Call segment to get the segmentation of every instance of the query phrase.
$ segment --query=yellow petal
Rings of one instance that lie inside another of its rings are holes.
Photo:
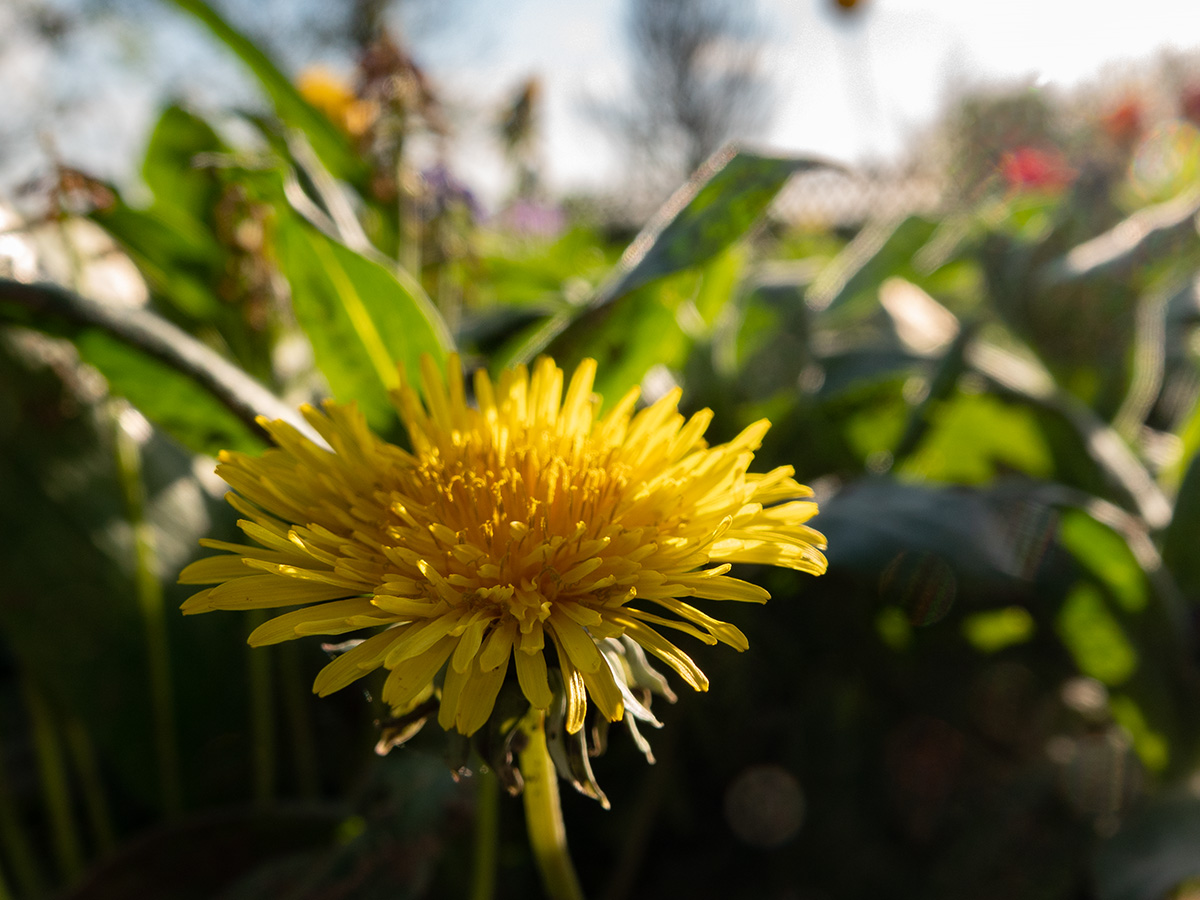
[[[347,686],[381,665],[392,642],[402,635],[403,626],[384,631],[365,640],[360,644],[337,657],[318,673],[313,686],[314,693],[324,696]]]
[[[582,671],[595,672],[603,665],[603,660],[594,640],[583,627],[564,614],[561,610],[553,608],[549,621],[556,637],[556,642],[573,664]]]
[[[314,634],[335,635],[361,629],[364,625],[350,622],[349,618],[374,615],[380,618],[376,625],[386,621],[385,614],[372,606],[370,600],[365,598],[354,598],[320,604],[277,616],[258,626],[248,637],[248,643],[252,646],[262,646],[277,643],[300,636]]]
[[[490,671],[507,663],[517,630],[517,624],[514,619],[510,618],[495,627],[488,636],[479,657],[480,668],[484,671]]]
[[[624,716],[624,701],[620,690],[616,684],[611,670],[607,663],[594,673],[581,673],[589,695],[609,721],[618,721]]]
[[[272,574],[246,576],[233,579],[212,589],[209,595],[209,605],[215,609],[254,609],[296,605],[345,598],[358,592],[354,589],[284,577]]]
[[[252,574],[240,557],[223,555],[204,558],[194,561],[183,569],[178,578],[179,584],[213,584]]]
[[[530,653],[518,652],[515,656],[516,669],[519,685],[532,706],[541,709],[549,708],[553,695],[549,686],[546,662],[542,652]]]
[[[480,671],[477,658],[469,672],[459,700],[455,723],[457,730],[464,735],[471,735],[486,723],[492,712],[496,698],[504,681],[507,667],[499,667],[487,672]]]
[[[709,684],[708,679],[688,656],[664,638],[649,626],[635,619],[621,617],[621,623],[625,626],[627,635],[648,651],[663,661],[678,673],[697,691],[707,691]]]
[[[478,618],[469,624],[459,639],[451,663],[454,668],[460,672],[465,672],[477,655],[486,630],[491,623],[491,619],[483,618]]]
[[[382,693],[383,701],[394,708],[404,708],[427,687],[454,649],[456,639],[447,636],[421,654],[403,660],[392,669],[385,681]]]

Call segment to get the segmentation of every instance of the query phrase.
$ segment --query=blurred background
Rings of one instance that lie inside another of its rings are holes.
[[[690,645],[713,689],[660,705],[651,766],[622,728],[589,730],[584,750],[612,809],[563,785],[569,843],[589,898],[1089,898],[1123,900],[1200,897],[1200,233],[1200,22],[1189,0],[1147,0],[1116,14],[1076,0],[989,4],[910,0],[602,0],[492,4],[474,0],[7,0],[0,16],[0,899],[537,897],[520,803],[480,785],[496,747],[449,744],[433,722],[388,755],[375,753],[383,712],[369,685],[317,701],[308,686],[329,655],[317,638],[250,652],[254,613],[182,618],[177,576],[205,536],[236,539],[212,458],[221,449],[263,449],[253,418],[328,396],[357,401],[379,433],[404,441],[368,356],[376,344],[404,365],[453,343],[471,365],[498,369],[548,351],[565,367],[594,356],[608,401],[638,383],[649,400],[681,385],[684,410],[714,409],[714,443],[765,415],[775,423],[754,468],[788,464],[817,491],[831,569],[819,579],[745,567],[774,597],[765,607],[718,609],[750,637],[746,654]],[[500,825],[492,856],[484,827],[494,809]]]

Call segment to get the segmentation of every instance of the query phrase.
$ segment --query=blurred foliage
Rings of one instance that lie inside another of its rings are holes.
[[[434,725],[388,756],[374,756],[379,703],[362,690],[315,701],[307,687],[326,655],[315,640],[248,652],[252,615],[181,619],[176,575],[205,535],[233,538],[234,518],[209,474],[217,449],[264,446],[240,405],[249,374],[280,408],[328,396],[357,400],[376,429],[403,442],[384,393],[423,354],[459,349],[471,365],[498,368],[548,351],[566,366],[592,355],[608,402],[636,383],[652,398],[678,382],[687,407],[714,409],[714,442],[766,414],[774,422],[758,466],[790,465],[817,490],[831,569],[818,581],[753,569],[775,598],[765,607],[727,611],[752,644],[745,656],[694,648],[713,690],[664,710],[652,768],[621,734],[592,765],[614,808],[566,796],[569,838],[591,897],[1163,898],[1200,879],[1200,671],[1198,667],[1200,491],[1200,247],[1194,127],[1183,120],[1152,130],[1128,108],[1067,134],[1043,95],[971,99],[957,120],[964,146],[945,211],[841,231],[797,231],[770,217],[770,202],[791,175],[818,163],[726,150],[711,158],[627,247],[524,196],[519,214],[483,222],[471,193],[444,166],[418,171],[411,139],[443,130],[435,93],[400,47],[384,38],[365,55],[355,83],[293,85],[266,56],[198,0],[179,1],[249,65],[273,111],[210,121],[180,106],[163,110],[141,166],[150,201],[140,205],[79,173],[59,172],[45,220],[9,232],[35,248],[47,233],[77,252],[59,287],[94,293],[93,270],[120,254],[134,272],[107,315],[62,293],[54,304],[33,303],[29,277],[0,281],[0,479],[5,577],[0,585],[0,898],[344,898],[464,896],[470,887],[476,779],[450,775],[479,758],[445,760]],[[516,803],[500,804],[497,897],[533,897],[538,890]],[[88,257],[77,241],[98,229],[112,250]]]

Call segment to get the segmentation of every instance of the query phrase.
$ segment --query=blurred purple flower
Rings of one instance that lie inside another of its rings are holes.
[[[566,229],[566,215],[559,205],[526,199],[517,199],[498,215],[498,224],[506,230],[519,236],[549,238],[556,238]]]
[[[443,215],[456,206],[465,207],[473,222],[483,219],[483,210],[474,192],[443,163],[438,163],[422,171],[421,176],[426,189],[423,203],[425,219],[430,220]]]

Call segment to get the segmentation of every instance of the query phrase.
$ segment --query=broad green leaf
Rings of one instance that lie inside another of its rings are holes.
[[[113,394],[124,397],[152,422],[193,452],[215,456],[222,450],[238,450],[255,453],[266,447],[264,441],[207,391],[186,375],[97,329],[90,329],[77,333],[73,339],[82,359],[94,366],[103,374]]]
[[[1068,509],[1063,511],[1059,526],[1059,541],[1090,573],[1111,590],[1113,596],[1126,612],[1136,613],[1146,609],[1148,594],[1145,573],[1124,539],[1117,533],[1082,510]]]
[[[399,384],[398,363],[403,367],[409,382],[417,383],[421,354],[429,353],[441,364],[452,345],[443,320],[417,285],[409,279],[402,281],[393,272],[334,241],[296,217],[281,220],[278,231],[280,264],[290,283],[294,313],[313,346],[317,366],[325,376],[335,397],[344,402],[355,400],[373,426],[385,430],[395,418],[386,393]]]
[[[261,49],[227,22],[204,0],[173,0],[178,6],[195,17],[244,62],[256,77],[273,106],[276,114],[283,123],[304,133],[327,168],[336,176],[353,180],[363,170],[363,164],[354,153],[348,140],[326,117],[304,99],[296,87]]]
[[[1029,545],[1046,545],[1053,522],[1037,495],[1014,489],[939,488],[899,483],[889,479],[871,478],[849,485],[824,502],[814,524],[828,539],[829,570],[862,582],[876,593],[883,572],[909,558],[943,560],[957,584],[956,595],[977,604],[994,595],[1010,606],[1015,596],[1036,586],[1037,568],[1029,559]],[[928,572],[939,574],[931,565]],[[1032,537],[1026,531],[1039,532]]]
[[[1006,403],[987,394],[961,394],[948,403],[941,404],[932,411],[930,430],[904,466],[905,473],[938,481],[969,484],[985,484],[1006,469],[1016,470],[1036,478],[1047,478],[1053,471],[1053,461],[1032,413],[1022,406]]]
[[[92,365],[105,377],[113,394],[126,398],[148,418],[191,451],[215,456],[221,449],[237,449],[253,453],[265,446],[262,438],[205,387],[178,369],[165,363],[155,352],[120,339],[96,324],[71,319],[59,314],[30,316],[27,310],[6,304],[0,296],[0,321],[16,322],[73,341],[83,360]],[[265,415],[276,411],[263,409]]]
[[[965,637],[975,648],[984,653],[994,653],[1012,645],[1027,642],[1035,633],[1035,622],[1026,608],[1017,606],[1011,606],[1000,609],[984,611],[971,614],[965,617],[962,623],[962,629]]]
[[[689,342],[678,326],[671,296],[671,285],[666,284],[656,287],[648,287],[636,294],[637,302],[615,306],[612,315],[604,321],[577,352],[560,356],[556,361],[570,372],[585,356],[595,358],[598,364],[595,388],[609,405],[616,403],[630,387],[640,384],[648,371],[655,365],[677,366],[683,361]]]
[[[1131,696],[1120,694],[1110,698],[1109,707],[1116,722],[1128,733],[1143,764],[1152,772],[1162,772],[1167,766],[1170,756],[1170,743],[1163,734],[1151,727],[1138,703]]]
[[[1060,637],[1074,659],[1081,672],[1111,686],[1120,685],[1128,681],[1138,667],[1139,657],[1137,648],[1132,644],[1107,606],[1103,595],[1097,587],[1089,582],[1081,581],[1069,593],[1058,615],[1057,628]]]
[[[826,163],[804,158],[762,156],[738,151],[732,146],[713,156],[655,215],[624,252],[614,272],[593,297],[586,310],[573,319],[565,314],[550,319],[514,356],[514,361],[528,361],[547,348],[555,358],[578,353],[578,348],[609,314],[609,307],[618,302],[634,302],[632,293],[656,280],[706,263],[744,235],[755,223],[789,178],[799,171],[828,167]]]
[[[208,216],[215,200],[217,184],[212,169],[200,166],[201,154],[221,152],[227,148],[207,121],[174,104],[163,111],[150,137],[142,166],[142,177],[159,202],[184,210],[197,220],[204,221]]]
[[[802,171],[830,167],[827,163],[808,158],[765,156],[742,152],[731,146],[712,157],[656,214],[624,253],[618,266],[615,281],[600,293],[603,301],[615,299],[657,279],[707,261],[744,235],[755,223],[791,176]]]
[[[735,296],[747,266],[749,254],[743,248],[735,246],[716,256],[704,268],[703,277],[691,303],[701,319],[697,324],[703,331],[711,331],[717,323],[721,313]]]
[[[226,309],[215,292],[216,281],[222,275],[225,253],[208,227],[179,208],[159,203],[145,210],[134,209],[119,199],[110,208],[96,211],[90,217],[113,237],[138,267],[153,294],[165,309],[174,309],[193,320],[209,322],[219,318]]]
[[[911,216],[898,222],[880,222],[867,227],[831,261],[809,288],[806,299],[814,310],[823,310],[839,308],[858,298],[874,298],[879,285],[889,277],[902,276],[917,280],[911,261],[919,250],[929,242],[937,227],[936,223],[923,217]]]
[[[257,415],[287,420],[305,433],[315,437],[315,431],[289,406],[224,357],[151,311],[140,308],[117,308],[79,295],[53,284],[26,284],[0,278],[0,321],[6,321],[82,342],[104,374],[111,374],[134,404],[144,402],[148,410],[157,411],[180,438],[200,452],[215,452],[214,440],[233,447],[257,447]],[[208,394],[233,415],[242,428],[235,429],[230,419],[219,415],[202,394]],[[161,387],[166,398],[157,396]]]

